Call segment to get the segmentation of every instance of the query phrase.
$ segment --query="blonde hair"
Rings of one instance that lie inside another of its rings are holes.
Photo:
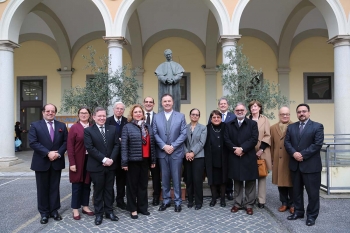
[[[134,109],[138,107],[142,110],[143,118],[142,118],[143,120],[145,115],[144,110],[140,104],[135,104],[133,105],[132,105],[129,111],[129,113],[127,118],[128,122],[131,122],[133,119],[133,111],[136,110]]]

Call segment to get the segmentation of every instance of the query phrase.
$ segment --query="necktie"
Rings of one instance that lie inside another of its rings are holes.
[[[302,132],[305,124],[303,121],[301,124],[300,122],[299,131],[300,136]]]
[[[222,115],[222,121],[225,122],[226,116],[226,114],[224,112]]]
[[[53,124],[52,126],[53,122],[51,121],[48,122],[50,126],[50,130],[49,131],[50,137],[53,143],[54,139],[54,133]]]
[[[117,123],[119,126],[121,123],[121,122],[118,118]]]
[[[242,122],[243,121],[238,121],[239,128],[240,126],[241,128]]]
[[[146,123],[150,125],[150,113],[146,113],[147,115]]]
[[[100,131],[103,138],[104,143],[106,144],[106,139],[105,134],[103,128],[105,127],[100,127]]]

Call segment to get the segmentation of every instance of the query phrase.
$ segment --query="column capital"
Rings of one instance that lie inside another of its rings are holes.
[[[219,38],[218,43],[221,43],[222,45],[222,47],[227,46],[235,46],[238,41],[241,37],[241,35],[221,35]]]
[[[73,71],[56,71],[60,74],[61,78],[71,78],[71,77],[73,73]]]
[[[0,40],[0,51],[8,51],[13,52],[15,48],[19,48],[20,46],[20,45],[12,41],[8,40]]]
[[[218,71],[216,68],[203,68],[203,72],[204,71],[206,75],[216,75]]]
[[[327,43],[332,44],[335,46],[333,47],[346,46],[350,46],[350,35],[338,35],[328,40]]]
[[[108,37],[104,36],[103,38],[106,43],[108,44],[108,48],[113,47],[121,47],[122,49],[123,45],[128,45],[129,43],[125,37]]]
[[[143,68],[137,68],[136,71],[136,75],[139,76],[143,76],[143,75],[145,71]]]
[[[288,67],[281,67],[276,69],[279,75],[280,74],[289,74],[290,72],[290,68]]]

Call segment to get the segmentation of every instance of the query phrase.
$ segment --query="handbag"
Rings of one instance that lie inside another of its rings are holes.
[[[15,141],[15,147],[19,147],[22,143],[22,142],[18,137]]]
[[[258,169],[259,177],[266,177],[268,175],[268,171],[265,159],[259,159],[258,157],[257,161]]]

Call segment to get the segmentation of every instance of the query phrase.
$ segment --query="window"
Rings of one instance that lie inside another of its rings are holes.
[[[189,104],[191,103],[191,99],[190,90],[191,90],[190,85],[190,73],[188,72],[184,72],[182,77],[180,81],[181,97],[181,104]]]
[[[304,73],[304,102],[307,103],[333,103],[334,101],[334,73]]]

